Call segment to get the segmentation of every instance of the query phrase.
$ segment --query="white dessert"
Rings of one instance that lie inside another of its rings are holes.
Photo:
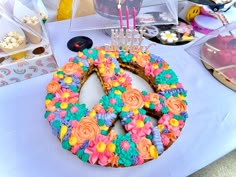
[[[6,49],[10,50],[16,48],[17,48],[22,44],[23,44],[25,40],[24,36],[21,35],[17,32],[9,32],[5,38],[1,41],[0,42],[0,46],[2,49]]]
[[[25,16],[22,20],[23,24],[24,23],[32,29],[35,33],[40,34],[41,34],[42,30],[41,32],[41,25],[39,20],[38,17],[34,16]],[[36,44],[40,42],[41,42],[41,38],[36,35],[33,33],[31,33],[27,31],[25,31],[26,35],[29,39],[32,42],[30,43]]]
[[[163,21],[168,22],[172,22],[173,20],[173,18],[170,13],[164,12],[163,12],[159,14],[160,19]]]
[[[164,41],[168,43],[174,43],[178,41],[178,38],[176,33],[169,31],[164,31],[160,33],[160,37],[162,41]]]
[[[24,21],[22,22],[28,25],[37,25],[35,24],[39,23],[39,19],[35,16],[25,16],[22,21]]]

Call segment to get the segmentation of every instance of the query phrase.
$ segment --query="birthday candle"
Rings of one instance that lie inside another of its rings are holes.
[[[129,29],[129,9],[127,5],[126,7],[126,17],[127,29]]]
[[[123,29],[122,16],[122,10],[121,6],[118,5],[119,13],[120,27],[120,29]]]
[[[136,29],[136,10],[137,9],[133,8],[133,29]]]

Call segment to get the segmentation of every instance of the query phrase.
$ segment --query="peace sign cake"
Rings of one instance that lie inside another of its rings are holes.
[[[142,46],[141,42],[143,38],[136,30],[127,31],[125,35],[122,29],[119,31],[112,31],[112,43],[102,48],[96,48],[86,49],[69,59],[69,62],[56,72],[47,87],[47,93],[45,103],[46,111],[45,118],[49,123],[54,133],[61,143],[63,148],[70,151],[77,156],[83,161],[92,164],[97,164],[102,166],[123,167],[138,165],[157,158],[178,138],[187,118],[187,111],[186,92],[182,85],[178,80],[177,75],[163,59],[155,55],[151,54],[148,50],[149,46]],[[94,72],[97,74],[105,93],[98,103],[94,103],[94,107],[90,110],[83,104],[79,104],[79,94],[81,88],[88,78]],[[150,93],[133,88],[132,83],[132,79],[124,70],[128,70],[138,75],[148,82],[153,89]],[[122,134],[112,129],[116,121],[120,121],[126,133]],[[150,116],[157,120],[157,124],[152,123]],[[129,43],[125,42],[122,45],[122,41],[132,41]]]

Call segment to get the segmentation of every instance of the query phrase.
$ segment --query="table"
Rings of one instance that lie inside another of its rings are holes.
[[[55,136],[51,134],[51,129],[44,117],[44,100],[46,93],[45,87],[52,77],[52,74],[48,74],[4,87],[0,87],[0,139],[1,143],[0,150],[0,176],[5,177],[71,177],[75,176],[84,177],[100,177],[104,176],[113,177],[147,177],[151,176],[170,177],[181,177],[189,175],[219,158],[236,148],[236,102],[236,93],[220,83],[205,69],[201,63],[187,54],[184,49],[192,43],[186,45],[173,47],[169,46],[157,45],[151,48],[151,52],[162,57],[168,62],[188,91],[188,95],[187,100],[189,104],[188,108],[189,118],[178,140],[166,151],[157,159],[144,164],[140,166],[125,168],[107,168],[98,166],[90,165],[81,161],[75,156],[61,147],[60,143]],[[89,36],[94,42],[94,46],[100,46],[109,42],[109,38],[101,31],[68,32],[69,25],[69,21],[62,21],[49,23],[47,27],[53,50],[59,66],[67,62],[70,57],[75,56],[75,53],[69,51],[66,46],[68,40],[74,36],[83,35]],[[102,93],[101,88],[97,88],[97,92],[91,92],[95,87],[89,87],[93,84],[99,84],[95,77],[92,77],[81,93],[82,97],[81,100],[87,99],[86,94],[90,93],[90,99],[86,101],[91,104],[98,100]],[[137,87],[148,87],[138,78],[134,78]],[[149,41],[145,40],[144,43],[149,45]]]

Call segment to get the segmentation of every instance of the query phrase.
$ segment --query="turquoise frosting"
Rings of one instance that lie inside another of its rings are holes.
[[[87,162],[89,159],[90,155],[87,153],[85,153],[83,149],[80,149],[79,152],[78,150],[76,155],[84,162]]]
[[[78,121],[82,119],[80,118],[87,116],[88,110],[89,109],[87,109],[85,104],[81,104],[77,103],[73,105],[71,104],[70,103],[67,109],[66,108],[67,112],[67,113],[65,117],[66,120],[76,120]],[[78,108],[77,112],[73,113],[70,110],[71,106],[72,107],[75,106]]]
[[[128,53],[125,51],[121,51],[120,53],[120,57],[123,62],[131,62],[133,57],[133,54]]]
[[[133,157],[138,156],[138,152],[136,146],[136,144],[131,140],[131,136],[130,133],[125,134],[127,135],[123,135],[119,134],[117,138],[118,139],[113,140],[113,142],[116,146],[115,155],[116,153],[119,157],[118,164],[126,166],[130,166],[133,165]],[[122,141],[126,141],[129,142],[130,146],[131,147],[127,150],[123,150],[120,145]]]
[[[70,145],[68,140],[64,140],[62,143],[62,147],[67,150],[69,150],[71,147],[71,145]]]
[[[178,82],[178,79],[176,75],[172,69],[167,69],[169,70],[164,70],[159,74],[155,77],[155,83],[158,84],[166,84],[170,85],[179,83]],[[168,75],[171,77],[166,77]]]
[[[46,99],[48,100],[52,100],[55,96],[55,94],[49,93],[46,95]]]
[[[103,96],[101,100],[100,101],[100,102],[106,111],[107,110],[108,110],[109,107],[112,107],[114,109],[114,113],[118,113],[121,112],[122,107],[123,103],[123,102],[120,95],[116,94],[112,91],[110,91],[108,95]],[[116,101],[116,103],[115,104],[111,104],[110,101],[110,99],[115,99]]]
[[[94,60],[96,60],[98,57],[98,50],[93,48],[94,49],[84,49],[83,51],[84,55],[88,58],[90,58]],[[89,52],[90,50],[91,52],[92,53]]]

